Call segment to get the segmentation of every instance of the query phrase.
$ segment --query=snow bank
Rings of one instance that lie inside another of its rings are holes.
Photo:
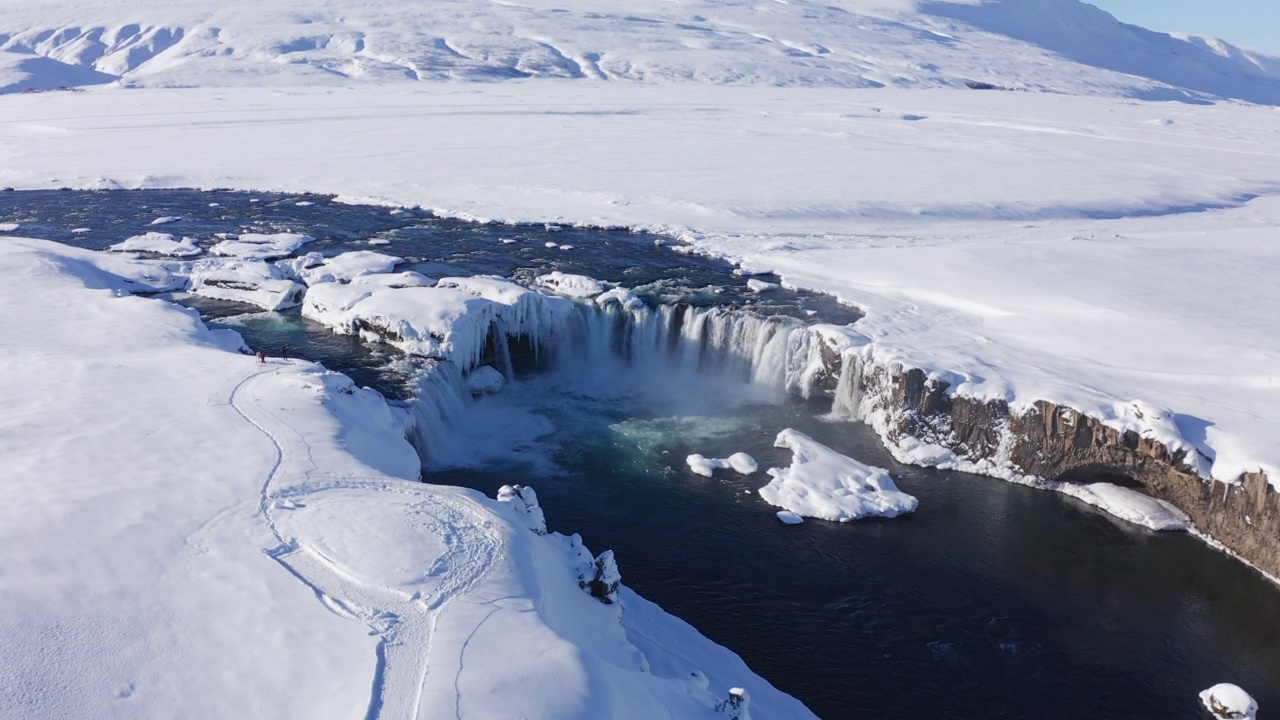
[[[546,288],[556,293],[570,297],[579,298],[588,298],[597,296],[605,291],[605,286],[599,281],[586,276],[571,274],[556,271],[545,275],[538,276],[535,280],[536,285]]]
[[[732,469],[741,475],[749,475],[755,473],[758,468],[756,461],[748,453],[738,452],[727,458],[719,459],[705,457],[700,454],[689,455],[685,461],[694,473],[708,477],[712,477],[715,469]]]
[[[246,233],[238,236],[238,238],[225,240],[213,246],[209,251],[214,254],[234,257],[265,260],[285,257],[295,252],[305,244],[314,241],[313,237],[301,234],[291,233],[262,234]]]
[[[914,511],[919,504],[916,498],[898,490],[887,470],[865,465],[838,453],[793,429],[781,431],[775,441],[775,446],[792,449],[794,456],[789,468],[771,468],[766,471],[773,479],[758,492],[766,502],[801,516],[843,522],[868,516],[891,517]]]
[[[1201,692],[1199,696],[1206,709],[1216,718],[1223,720],[1255,720],[1258,709],[1257,703],[1248,693],[1238,686],[1227,683],[1221,683]]]
[[[1185,514],[1169,503],[1152,497],[1132,489],[1104,482],[1084,484],[1061,482],[1054,484],[1053,489],[1092,505],[1126,521],[1159,531],[1186,531],[1192,528],[1191,520]]]
[[[110,250],[121,252],[145,252],[176,257],[188,257],[202,254],[202,249],[195,245],[194,238],[184,237],[179,241],[172,234],[149,232],[142,235],[132,236],[121,242],[110,246]]]

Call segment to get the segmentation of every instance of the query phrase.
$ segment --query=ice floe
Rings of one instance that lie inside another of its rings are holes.
[[[886,470],[870,466],[840,454],[795,429],[785,429],[776,437],[775,446],[792,449],[793,463],[787,468],[771,468],[766,471],[773,479],[758,491],[761,497],[770,504],[802,516],[842,522],[870,516],[893,517],[914,511],[918,505],[918,499],[899,490]]]

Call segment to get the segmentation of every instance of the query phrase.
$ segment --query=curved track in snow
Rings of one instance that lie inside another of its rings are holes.
[[[267,365],[244,378],[229,392],[228,405],[272,442],[276,456],[261,488],[260,513],[279,545],[263,550],[309,588],[329,610],[343,618],[364,623],[379,637],[377,660],[367,718],[418,718],[424,679],[429,669],[433,630],[439,613],[455,598],[469,590],[486,575],[502,551],[502,541],[484,509],[459,495],[434,491],[428,486],[389,478],[333,478],[315,465],[307,438],[267,409],[255,390],[266,380],[280,376],[280,370]],[[320,544],[305,538],[306,522],[292,532],[282,528],[278,515],[306,507],[307,499],[321,500],[324,494],[343,490],[365,493],[392,493],[412,502],[414,523],[434,534],[445,548],[422,572],[433,581],[429,590],[412,592],[362,575],[326,553]]]

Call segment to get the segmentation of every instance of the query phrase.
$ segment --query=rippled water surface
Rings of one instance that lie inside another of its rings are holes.
[[[429,481],[469,486],[493,494],[501,484],[521,482],[536,487],[553,530],[581,533],[592,551],[614,548],[626,583],[738,653],[758,672],[827,718],[1206,718],[1195,694],[1218,681],[1236,682],[1255,694],[1264,714],[1280,706],[1280,591],[1251,570],[1187,535],[1148,533],[1061,496],[985,478],[897,465],[865,427],[821,419],[830,404],[745,395],[712,379],[612,375],[569,369],[523,378],[475,407],[484,421],[458,431],[459,454],[427,472]],[[336,204],[331,198],[223,192],[0,193],[0,223],[20,223],[17,233],[99,249],[148,229],[191,236],[208,246],[217,232],[293,230],[319,238],[304,250],[333,254],[355,248],[398,254],[427,275],[489,273],[521,277],[556,268],[638,287],[651,302],[723,303],[808,320],[851,323],[857,314],[818,294],[750,293],[728,265],[658,247],[654,236],[616,231],[474,224],[433,218],[421,212]],[[899,519],[783,526],[755,493],[766,475],[701,477],[688,471],[683,458],[694,451],[715,458],[746,450],[765,468],[789,464],[789,452],[772,447],[773,437],[786,426],[800,429],[841,452],[892,470],[902,489],[920,498],[919,511]],[[261,313],[236,304],[188,300],[213,322],[240,330],[252,346],[274,352],[284,345],[394,395],[404,395],[395,352],[373,350],[289,313]],[[181,216],[179,223],[147,227],[160,216]]]

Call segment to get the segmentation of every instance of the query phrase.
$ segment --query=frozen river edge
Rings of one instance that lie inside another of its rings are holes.
[[[83,251],[44,241],[11,238],[0,245],[0,271],[13,282],[0,298],[6,320],[3,391],[20,423],[7,432],[0,454],[10,473],[0,537],[7,551],[3,602],[5,677],[0,709],[5,716],[162,716],[187,707],[212,716],[307,717],[498,717],[513,711],[539,718],[727,717],[717,708],[754,709],[766,717],[813,717],[801,704],[752,673],[737,656],[623,587],[608,605],[579,587],[599,563],[576,538],[546,532],[525,503],[417,482],[420,460],[404,437],[403,419],[377,394],[310,362],[274,360],[264,363],[241,353],[237,334],[207,329],[190,310],[133,294],[156,289],[154,268],[109,254]]]

